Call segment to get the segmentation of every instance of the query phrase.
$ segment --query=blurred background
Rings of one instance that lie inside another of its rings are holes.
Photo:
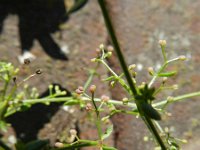
[[[68,0],[64,0],[58,5],[52,0],[46,0],[42,3],[35,1],[29,0],[29,5],[22,0],[10,1],[0,0],[0,60],[8,61],[13,63],[17,68],[21,65],[18,58],[25,51],[31,52],[35,58],[32,62],[29,67],[20,72],[20,78],[22,79],[29,75],[39,68],[43,70],[43,75],[32,79],[26,83],[37,88],[41,94],[47,89],[49,84],[57,83],[71,91],[75,90],[79,85],[83,85],[88,76],[88,67],[95,67],[89,60],[97,55],[95,51],[100,43],[110,44],[109,36],[107,33],[98,3],[94,0],[89,0],[82,6],[73,12],[67,13],[73,3]],[[174,96],[200,90],[200,72],[199,68],[200,56],[200,9],[199,11],[200,1],[196,0],[187,0],[181,1],[167,0],[150,0],[146,1],[126,0],[106,0],[109,12],[111,17],[122,48],[128,64],[136,64],[138,73],[137,78],[138,82],[147,81],[152,78],[147,73],[147,67],[159,68],[163,61],[160,49],[158,44],[158,40],[163,39],[167,41],[167,47],[166,49],[168,58],[174,58],[180,55],[184,55],[188,58],[186,62],[174,64],[171,67],[178,70],[177,76],[170,80],[169,84],[178,83],[180,88],[175,91],[168,91],[159,96],[160,99],[164,99],[168,96]],[[49,138],[53,144],[64,132],[72,127],[79,128],[79,135],[83,138],[94,138],[95,127],[92,123],[88,123],[85,114],[74,108],[74,113],[67,112],[57,106],[51,106],[58,109],[53,112],[44,112],[44,117],[49,118],[38,126],[35,119],[33,124],[26,120],[26,115],[18,117],[18,122],[24,121],[24,127],[14,122],[13,126],[21,126],[20,132],[17,137],[23,140],[38,138]],[[189,143],[182,145],[184,150],[198,150],[200,146],[198,141],[200,137],[200,102],[198,97],[183,101],[169,106],[168,108],[172,116],[165,118],[161,123],[163,127],[168,127],[175,137],[187,139]],[[118,115],[112,118],[112,121],[115,126],[115,130],[108,142],[116,147],[120,150],[136,150],[153,149],[153,141],[144,142],[143,137],[150,134],[141,120],[132,116]],[[103,67],[99,67],[99,71],[100,77],[94,79],[94,84],[98,85],[98,95],[106,94],[116,99],[120,99],[124,96],[123,92],[119,88],[111,89],[105,84],[101,85],[101,79],[109,74]],[[120,73],[120,67],[118,62],[114,56],[110,61],[114,70]],[[33,114],[32,118],[41,118],[36,108],[28,114]],[[13,128],[9,131],[14,135]],[[25,133],[30,130],[34,133]],[[38,128],[36,132],[34,128]]]

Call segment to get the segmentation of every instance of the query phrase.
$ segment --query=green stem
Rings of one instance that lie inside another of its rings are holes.
[[[122,68],[128,83],[131,89],[132,93],[132,94],[137,95],[137,90],[134,83],[133,82],[128,70],[126,63],[121,50],[113,27],[109,16],[105,5],[104,0],[98,0],[100,6],[102,11],[105,22],[107,26],[107,29],[110,35],[116,52]],[[152,133],[155,137],[162,148],[166,149],[164,144],[163,144],[162,140],[156,130],[152,122],[151,123],[151,119],[148,118],[148,115],[146,118],[147,123],[146,121],[147,126],[150,126],[152,129]],[[136,104],[138,108],[139,107],[138,103],[136,100]],[[140,114],[142,113],[140,112],[139,112]],[[161,143],[160,141],[161,139]]]
[[[116,53],[120,62],[120,64],[126,77],[128,83],[131,89],[133,94],[136,95],[137,93],[137,91],[135,85],[132,81],[132,79],[129,73],[125,60],[121,51],[120,48],[116,35],[109,16],[106,9],[104,2],[104,0],[98,0],[100,6],[102,11],[103,15],[107,28],[108,31],[111,37]]]
[[[84,140],[80,140],[78,141],[77,141],[69,145],[64,145],[64,147],[63,148],[53,149],[54,150],[71,150],[77,148],[85,147],[94,146],[98,146],[99,144],[99,142],[95,141]]]
[[[164,62],[167,62],[167,59],[165,49],[166,46],[161,46],[163,58],[164,58]]]
[[[161,138],[159,134],[152,121],[148,116],[144,115],[144,119],[143,117],[144,122],[147,122],[148,126],[149,129],[155,138],[157,142],[160,146],[162,150],[167,150],[167,148],[166,148],[164,143]]]
[[[3,101],[5,98],[6,93],[8,86],[9,81],[6,81],[3,89],[3,92],[1,101]]]
[[[175,58],[170,60],[164,62],[164,63],[158,71],[153,77],[151,81],[149,82],[148,87],[150,88],[155,81],[158,76],[167,66],[169,64],[175,61],[179,60],[179,58]]]
[[[121,77],[122,76],[118,76],[107,64],[102,58],[100,61],[100,62],[105,65],[106,68],[111,72],[114,77],[115,75],[115,77],[122,86],[128,93],[129,91],[129,94],[131,94],[130,91],[130,89],[125,82]]]
[[[89,71],[90,76],[89,77],[86,82],[84,86],[84,90],[86,90],[89,86],[92,81],[93,78],[96,73],[96,71],[95,71],[98,67],[100,65],[97,64],[95,68],[90,70]]]
[[[157,107],[165,105],[167,103],[171,103],[179,101],[183,99],[192,98],[190,97],[200,96],[200,92],[195,92],[187,94],[186,94],[175,97],[173,97],[173,100],[169,101],[168,100],[164,100],[160,102],[156,103],[153,104],[153,107]]]
[[[32,99],[22,100],[21,102],[24,104],[33,104],[38,103],[55,102],[65,102],[71,100],[79,100],[73,97],[59,97],[57,98],[50,98],[36,99]],[[185,94],[180,96],[174,97],[172,101],[169,102],[171,103],[176,102],[181,100],[190,98],[198,96],[200,96],[200,91],[198,92],[192,92],[194,93]],[[137,104],[129,102],[128,104],[124,105],[122,101],[114,100],[109,100],[108,104],[109,103],[114,104],[114,105],[130,107],[132,110],[133,111],[137,110],[136,105]],[[170,101],[167,100],[161,100],[163,101],[152,104],[153,107],[159,107],[164,105]],[[81,97],[81,100],[86,101],[91,101],[91,99],[87,97]],[[94,98],[94,101],[97,102],[101,102],[101,99],[97,98]],[[6,114],[5,117],[7,117],[8,116],[12,114]]]
[[[150,88],[155,81],[158,76],[158,74],[159,74],[167,67],[168,63],[166,62],[165,62],[158,71],[153,77],[151,81],[149,82],[148,87]]]
[[[101,136],[102,138],[102,134],[101,121],[100,114],[97,106],[94,99],[94,93],[93,91],[91,99],[93,104],[94,105],[97,118],[96,123],[98,134],[99,140],[101,141],[102,140]]]

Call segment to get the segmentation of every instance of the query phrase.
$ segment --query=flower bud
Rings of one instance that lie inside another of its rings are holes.
[[[187,59],[186,56],[182,55],[177,58],[180,60],[185,61]]]
[[[181,142],[185,144],[189,142],[185,139],[182,139]]]
[[[91,111],[92,109],[92,105],[89,103],[87,103],[85,108],[86,108],[87,111]]]
[[[93,93],[96,91],[96,86],[95,85],[91,85],[89,89],[90,92]]]
[[[100,44],[99,48],[102,50],[104,49],[104,44]]]
[[[107,53],[107,58],[111,57],[112,56],[112,52],[110,51],[108,52]]]
[[[110,83],[111,87],[115,87],[114,86],[116,82],[115,81],[111,81]]]
[[[69,131],[72,136],[76,136],[77,135],[77,131],[74,129],[72,129]]]
[[[166,45],[166,40],[159,40],[159,44],[161,47],[165,47]]]
[[[76,89],[75,92],[79,95],[83,93],[83,91],[81,91],[78,89]]]
[[[129,100],[128,101],[128,97],[127,99],[126,97],[122,99],[122,101],[124,105],[127,105]]]
[[[128,67],[129,70],[133,70],[136,66],[136,64],[133,64]]]
[[[178,85],[176,84],[174,84],[173,87],[174,90],[177,90],[178,89]]]
[[[112,52],[114,50],[113,46],[109,45],[108,44],[107,49],[108,51]]]
[[[111,116],[106,116],[101,119],[102,122],[106,122],[109,121],[109,117]]]
[[[165,84],[168,78],[167,77],[163,77],[162,82],[164,84]]]
[[[168,102],[172,102],[174,99],[174,97],[170,96],[168,96],[167,99]]]
[[[133,71],[131,71],[131,74],[133,78],[136,78],[137,72]]]
[[[108,102],[110,98],[108,96],[104,95],[101,96],[101,101],[107,103]]]
[[[55,145],[55,147],[60,148],[64,147],[64,144],[60,142],[56,142]]]
[[[81,86],[80,86],[77,88],[81,91],[84,91],[84,88]]]
[[[97,58],[93,58],[92,57],[91,62],[97,62]]]
[[[149,139],[148,136],[144,136],[143,140],[146,142],[150,140]]]
[[[154,71],[152,67],[149,67],[148,70],[149,73],[152,77],[154,75]]]

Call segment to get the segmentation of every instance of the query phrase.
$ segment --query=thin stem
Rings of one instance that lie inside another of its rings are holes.
[[[158,142],[162,150],[167,150],[167,148],[165,146],[164,141],[163,143],[162,139],[159,134],[152,121],[148,116],[144,115],[144,116],[143,120],[147,122],[148,124],[148,126],[150,130],[154,136],[157,142],[157,144]]]
[[[150,88],[155,81],[158,76],[167,66],[169,64],[175,61],[179,60],[178,56],[177,58],[172,59],[167,61],[167,59],[158,71],[153,77],[151,81],[149,82],[148,87]]]
[[[163,58],[164,58],[164,62],[167,62],[167,59],[165,49],[166,46],[161,46]]]
[[[77,148],[85,147],[94,146],[98,146],[99,144],[99,142],[95,141],[84,140],[81,140],[77,141],[69,145],[66,145],[65,147],[65,144],[63,148],[53,149],[54,150],[71,150]]]
[[[36,99],[32,99],[22,100],[21,102],[24,104],[33,104],[37,103],[54,102],[65,102],[71,100],[77,100],[79,99],[77,99],[73,97],[60,97],[56,98],[50,98]],[[171,103],[183,100],[184,99],[192,98],[193,97],[200,96],[200,91],[196,92],[195,92],[187,94],[182,95],[175,97],[174,96],[172,102],[171,100],[170,103]],[[137,110],[136,105],[137,104],[129,102],[128,104],[124,105],[122,101],[114,100],[109,100],[108,104],[109,103],[114,104],[114,105],[130,107],[132,110],[133,111]],[[163,101],[152,104],[153,107],[159,107],[164,105],[169,102],[168,100],[161,100]],[[88,101],[90,101],[92,100],[88,97],[81,97],[79,100]],[[98,98],[94,98],[94,101],[97,102],[101,102],[101,99]],[[12,114],[7,114],[5,115],[6,117],[10,115]]]
[[[102,138],[102,134],[101,121],[99,111],[94,99],[94,92],[92,92],[92,96],[91,99],[93,104],[95,108],[96,116],[97,116],[96,125],[97,127],[99,140],[101,141],[102,140],[101,136]]]
[[[186,94],[175,97],[173,97],[173,100],[169,101],[168,100],[164,100],[160,102],[152,104],[154,106],[152,107],[157,107],[165,105],[167,103],[171,103],[179,101],[185,99],[194,97],[199,96],[200,96],[200,92],[195,92],[187,94]]]
[[[131,90],[133,95],[138,95],[137,90],[134,83],[133,82],[128,70],[126,63],[121,50],[113,27],[109,16],[105,5],[104,2],[104,0],[98,0],[100,6],[102,11],[105,22],[107,26],[107,29],[111,37],[116,52],[122,68],[126,78]],[[151,127],[152,129],[151,128],[152,133],[155,137],[160,145],[164,150],[166,149],[164,144],[163,144],[162,140],[156,130],[152,122],[151,123],[151,119],[146,116],[146,125]],[[139,103],[136,99],[136,103],[138,109],[139,106]],[[142,112],[139,111],[140,115]]]
[[[5,84],[3,89],[2,100],[1,98],[2,102],[5,98],[6,92],[8,87],[9,81],[5,81]]]
[[[103,15],[107,28],[108,31],[110,35],[116,52],[119,60],[120,62],[120,64],[126,77],[128,83],[131,88],[133,94],[136,95],[137,93],[137,91],[135,85],[132,81],[132,79],[127,68],[127,66],[124,58],[119,45],[116,35],[109,16],[106,9],[104,2],[104,0],[98,0],[100,6],[102,11]]]
[[[98,65],[94,68],[96,69],[89,70],[89,73],[90,75],[86,82],[84,86],[84,90],[86,90],[89,86],[92,81],[93,78],[96,72],[95,70],[97,69]]]
[[[165,62],[154,76],[150,82],[149,81],[148,87],[150,88],[155,81],[158,76],[158,74],[159,74],[167,67],[168,63],[169,62]]]
[[[122,86],[125,90],[131,94],[130,91],[130,89],[125,82],[121,77],[122,76],[119,76],[109,67],[105,61],[101,59],[100,62],[104,65],[105,65],[106,68],[111,72],[113,76],[115,76],[118,81]],[[123,73],[122,75],[124,75]]]
[[[159,121],[154,121],[155,124],[162,134],[163,132],[164,134],[164,131],[158,122]]]

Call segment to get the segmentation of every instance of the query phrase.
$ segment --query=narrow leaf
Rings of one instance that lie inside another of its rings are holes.
[[[79,101],[75,100],[68,100],[70,101],[66,101],[64,104],[64,105],[68,105],[69,106],[79,104]]]
[[[113,147],[103,146],[103,148],[102,146],[103,150],[117,150],[117,149]]]
[[[116,79],[116,77],[115,76],[111,76],[105,79],[102,80],[104,81],[110,81]]]
[[[175,75],[176,73],[177,75],[177,71],[170,71],[172,72],[159,73],[158,76],[161,77],[170,77]]]
[[[102,135],[102,138],[103,140],[109,137],[113,130],[113,125],[110,125],[107,129],[104,135]]]

